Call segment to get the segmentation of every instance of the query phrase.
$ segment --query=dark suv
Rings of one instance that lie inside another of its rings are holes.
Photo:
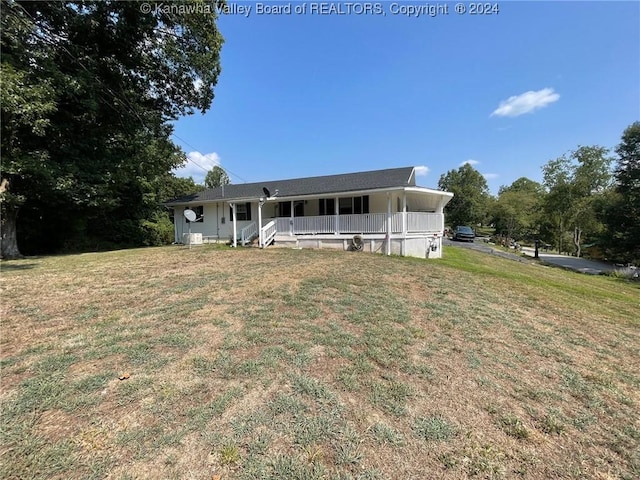
[[[460,241],[469,241],[473,242],[475,238],[475,234],[471,227],[467,226],[457,226],[454,230],[453,236],[453,240]]]

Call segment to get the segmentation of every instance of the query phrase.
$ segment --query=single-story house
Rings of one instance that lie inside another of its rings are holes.
[[[444,226],[443,209],[453,196],[453,193],[417,186],[415,166],[363,172],[253,183],[225,185],[167,201],[166,206],[174,209],[175,243],[189,243],[194,237],[187,234],[196,234],[205,242],[229,242],[234,246],[256,242],[262,248],[272,245],[306,248],[333,248],[347,250],[360,250],[407,256],[437,258],[441,257]],[[196,213],[196,221],[189,222],[183,213],[188,209]]]

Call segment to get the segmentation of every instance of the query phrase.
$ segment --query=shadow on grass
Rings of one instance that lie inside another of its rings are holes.
[[[0,264],[0,270],[6,271],[10,271],[27,270],[35,268],[39,264],[35,263],[25,263],[29,261],[27,260],[22,261],[18,260],[19,261],[12,261],[12,263],[7,263],[7,261],[3,261]]]

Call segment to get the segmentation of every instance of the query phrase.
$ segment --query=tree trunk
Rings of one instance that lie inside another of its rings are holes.
[[[563,231],[562,218],[560,218],[558,224],[558,254],[562,254],[562,241]]]
[[[510,245],[510,241],[513,240],[513,233],[515,229],[515,221],[512,220],[514,219],[510,219],[507,223],[508,232],[507,233],[507,245],[505,246],[509,247]]]
[[[17,221],[17,216],[18,210],[9,206],[4,209],[0,230],[0,257],[4,259],[13,259],[22,258],[22,257],[17,244],[17,233],[16,229]]]
[[[574,237],[573,239],[576,250],[576,257],[580,258],[581,254],[581,249],[580,245],[581,239],[581,235],[582,231],[581,231],[580,227],[576,226],[574,229]]]

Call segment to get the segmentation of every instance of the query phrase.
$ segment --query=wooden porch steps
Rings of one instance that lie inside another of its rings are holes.
[[[297,237],[288,235],[288,234],[284,235],[280,235],[276,234],[274,238],[274,245],[277,246],[286,247],[290,248],[298,246],[298,241]]]

